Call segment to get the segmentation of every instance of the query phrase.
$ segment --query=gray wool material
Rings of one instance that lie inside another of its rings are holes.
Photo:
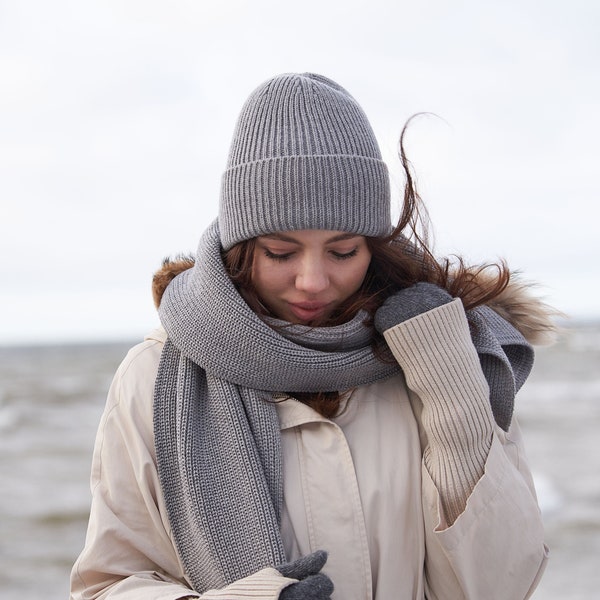
[[[370,333],[361,324],[367,314],[359,314],[350,322],[337,327],[313,328],[289,325],[277,331],[250,309],[231,281],[221,257],[219,227],[214,221],[200,240],[195,266],[176,277],[165,290],[159,309],[159,316],[171,340],[185,355],[212,375],[242,387],[274,392],[309,392],[345,390],[385,378],[397,372],[398,366],[383,363],[375,358],[370,345]]]
[[[365,314],[360,314],[344,325],[319,329],[291,325],[279,331],[260,319],[248,306],[233,285],[222,262],[218,224],[214,222],[202,237],[195,266],[176,277],[165,290],[158,313],[169,337],[164,347],[155,384],[154,425],[158,472],[177,549],[195,590],[201,593],[212,588],[219,588],[266,567],[286,562],[280,532],[280,519],[283,491],[279,423],[273,398],[274,392],[345,390],[386,378],[400,371],[397,365],[380,362],[370,348],[371,331],[363,325]]]
[[[226,170],[222,179],[219,220],[223,248],[227,250],[240,241],[278,231],[311,229],[338,230],[368,236],[383,236],[391,231],[389,175],[370,124],[363,110],[352,96],[338,84],[323,76],[309,73],[299,74],[291,73],[277,76],[263,83],[250,96],[243,107],[234,132]]]
[[[329,600],[334,589],[333,583],[329,577],[321,572],[327,560],[327,553],[321,550],[300,558],[295,561],[281,565],[276,567],[283,576],[299,580],[298,582],[289,586],[282,590],[279,596],[279,600]]]
[[[159,477],[176,546],[184,568],[195,590],[200,593],[212,588],[219,588],[268,566],[286,563],[280,529],[283,488],[280,430],[273,394],[277,392],[345,390],[381,380],[400,372],[399,366],[379,361],[369,347],[373,331],[364,325],[364,315],[359,313],[351,322],[336,327],[312,328],[297,326],[271,327],[250,309],[233,285],[222,262],[218,222],[213,223],[201,239],[195,266],[176,277],[166,289],[158,312],[168,335],[156,378],[154,404],[154,433]],[[490,384],[493,413],[505,415],[502,427],[508,428],[515,390],[530,370],[530,349],[519,333],[488,308],[469,310],[473,322],[472,337]]]
[[[490,402],[496,423],[505,431],[509,429],[514,409],[514,402],[516,394],[525,382],[533,367],[534,361],[534,350],[518,330],[508,323],[488,306],[480,306],[466,312],[471,331],[471,336],[479,357],[480,363],[490,389]]]

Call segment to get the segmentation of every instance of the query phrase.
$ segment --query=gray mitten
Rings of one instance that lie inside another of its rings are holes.
[[[381,333],[393,327],[418,315],[453,301],[453,297],[444,289],[434,284],[425,282],[419,282],[407,288],[402,289],[388,297],[375,314],[374,323],[376,329]]]
[[[292,584],[281,591],[279,597],[280,600],[329,600],[334,588],[332,581],[328,576],[320,572],[327,560],[327,552],[320,550],[308,555],[300,558],[295,561],[277,566],[276,568],[283,576],[300,580],[296,583]]]

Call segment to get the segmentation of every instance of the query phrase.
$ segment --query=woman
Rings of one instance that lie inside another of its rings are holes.
[[[391,225],[388,175],[367,117],[349,93],[328,78],[311,74],[283,74],[264,83],[248,98],[238,121],[223,182],[219,218],[202,236],[196,259],[166,263],[154,279],[154,292],[163,327],[130,351],[116,374],[96,442],[92,473],[93,502],[86,545],[72,572],[72,598],[259,598],[263,599],[526,598],[532,593],[547,561],[541,519],[512,408],[514,396],[532,368],[532,348],[508,318],[533,340],[551,328],[547,314],[500,265],[496,273],[436,261],[416,232],[419,203],[401,146],[407,181],[402,219],[394,230]]]

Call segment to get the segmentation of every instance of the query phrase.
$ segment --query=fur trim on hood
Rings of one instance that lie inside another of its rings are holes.
[[[487,305],[519,331],[531,345],[546,345],[554,343],[557,332],[557,326],[552,319],[562,314],[546,304],[531,292],[535,285],[521,281],[513,274],[507,287]],[[174,278],[184,271],[194,266],[195,260],[193,256],[186,256],[182,255],[172,259],[167,258],[163,260],[162,266],[154,275],[152,282],[152,293],[155,306],[158,307],[165,289]],[[486,274],[480,273],[482,280],[486,278]]]
[[[152,290],[153,300],[156,308],[159,307],[163,294],[170,282],[179,274],[193,267],[195,263],[195,258],[191,255],[178,255],[173,259],[167,258],[163,259],[161,268],[155,272],[152,281]]]

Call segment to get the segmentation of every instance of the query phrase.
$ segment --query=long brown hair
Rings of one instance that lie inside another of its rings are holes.
[[[430,226],[429,217],[425,206],[417,191],[410,163],[405,153],[404,138],[412,116],[403,127],[399,142],[399,156],[406,180],[404,188],[403,206],[399,221],[389,236],[377,238],[367,237],[366,241],[372,255],[371,261],[361,288],[333,315],[326,322],[330,326],[345,322],[351,318],[361,309],[366,311],[371,323],[376,311],[390,294],[421,281],[430,282],[444,288],[454,297],[460,297],[466,310],[489,302],[503,291],[509,283],[510,273],[504,262],[469,265],[460,257],[436,259],[428,243]],[[231,278],[249,305],[257,314],[267,315],[268,311],[258,296],[252,284],[252,266],[256,243],[254,238],[239,243],[224,254],[224,262]],[[315,393],[293,393],[294,397],[310,406],[327,418],[335,416],[348,392],[328,391]],[[382,335],[375,333],[373,340],[373,348],[377,356],[384,360],[391,359]]]

